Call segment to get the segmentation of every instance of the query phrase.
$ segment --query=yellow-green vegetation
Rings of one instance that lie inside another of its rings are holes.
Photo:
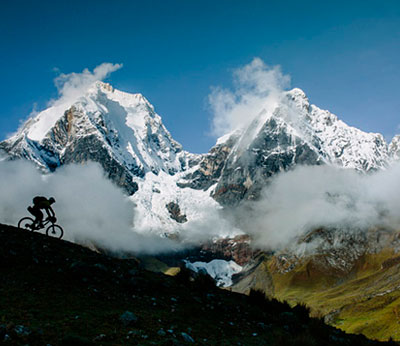
[[[365,255],[357,261],[352,271],[340,276],[328,269],[322,270],[314,264],[317,259],[309,259],[297,264],[294,269],[286,273],[280,273],[277,269],[275,257],[266,258],[260,267],[269,272],[272,279],[273,290],[266,286],[264,291],[277,299],[287,301],[291,304],[303,303],[310,307],[313,316],[322,317],[326,316],[326,320],[331,324],[347,332],[364,334],[368,337],[383,340],[389,339],[400,340],[400,256],[387,249],[379,253]]]
[[[346,331],[353,333],[362,333],[368,337],[383,340],[391,337],[395,340],[400,340],[400,317],[399,313],[400,309],[400,292],[394,292],[386,295],[377,297],[346,306],[344,308],[341,312],[339,318],[336,322],[336,326]]]
[[[155,272],[160,272],[167,275],[171,276],[175,276],[176,275],[180,272],[180,268],[178,267],[170,267],[166,264],[163,262],[152,256],[145,256],[140,259],[140,263],[143,268],[150,271]]]
[[[175,276],[180,273],[181,269],[178,267],[170,267],[163,273],[170,276]]]

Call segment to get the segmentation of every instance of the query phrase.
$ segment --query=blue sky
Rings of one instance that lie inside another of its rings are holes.
[[[312,103],[338,115],[342,120],[365,131],[378,132],[389,138],[400,131],[400,100],[399,93],[400,69],[400,1],[239,1],[235,0],[127,1],[63,1],[35,1],[1,0],[0,5],[0,98],[0,140],[15,131],[21,119],[26,119],[34,106],[39,110],[44,109],[48,101],[58,95],[53,80],[60,73],[80,72],[85,68],[92,69],[104,62],[121,63],[125,66],[111,75],[108,80],[117,89],[144,94],[155,107],[172,135],[189,151],[206,152],[216,141],[210,134],[211,114],[207,101],[212,86],[231,87],[232,71],[251,62],[257,56],[270,65],[281,65],[283,73],[291,76],[291,86],[303,88]]]

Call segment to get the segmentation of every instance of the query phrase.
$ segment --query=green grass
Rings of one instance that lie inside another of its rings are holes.
[[[276,271],[273,259],[267,259],[267,266],[273,280],[274,290],[272,296],[289,302],[293,305],[299,302],[304,303],[311,308],[312,316],[324,316],[336,310],[340,311],[335,318],[333,324],[344,331],[354,333],[361,333],[371,338],[382,340],[387,340],[391,337],[396,340],[400,340],[400,291],[395,288],[400,284],[400,269],[398,265],[383,269],[382,264],[387,260],[397,256],[390,250],[385,250],[380,253],[367,255],[360,259],[351,273],[340,281],[328,272],[323,272],[310,269],[310,262],[302,262],[293,270],[285,274],[281,274]],[[378,296],[373,295],[388,290],[394,290],[393,292]]]

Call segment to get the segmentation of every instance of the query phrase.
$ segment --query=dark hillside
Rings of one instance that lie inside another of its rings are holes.
[[[0,224],[0,343],[7,345],[181,345],[189,344],[206,345],[367,345],[393,344],[371,341],[362,336],[350,335],[324,324],[321,320],[309,318],[305,307],[290,308],[287,304],[266,300],[262,294],[253,291],[247,296],[215,288],[208,277],[201,276],[193,279],[188,271],[183,270],[175,278],[141,269],[140,260],[134,258],[121,260],[97,253],[78,245],[21,230]]]

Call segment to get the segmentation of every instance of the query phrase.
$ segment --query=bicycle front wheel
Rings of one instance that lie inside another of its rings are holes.
[[[28,217],[23,217],[18,223],[18,227],[19,229],[23,229],[31,231],[35,230],[34,229],[33,227],[34,221],[32,218]]]
[[[63,230],[59,225],[53,224],[46,229],[46,235],[52,237],[59,239],[61,239],[63,235]]]

